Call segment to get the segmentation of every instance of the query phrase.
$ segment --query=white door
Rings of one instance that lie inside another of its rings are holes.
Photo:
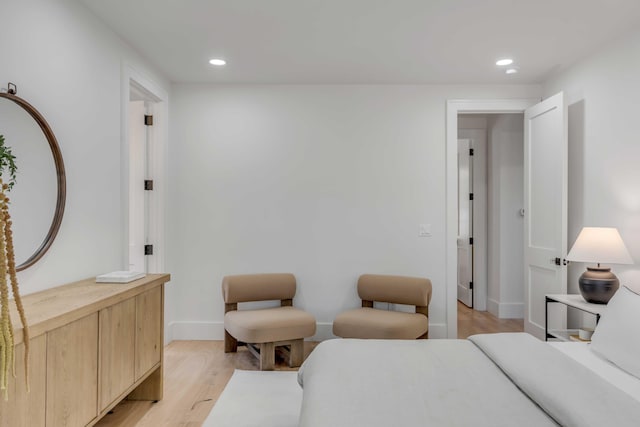
[[[130,271],[147,272],[144,251],[146,235],[146,198],[144,186],[147,152],[146,148],[147,140],[147,130],[144,123],[145,101],[130,101],[129,106],[129,264],[128,268]]]
[[[473,202],[470,196],[473,192],[473,158],[470,154],[471,144],[471,140],[467,139],[460,139],[458,142],[458,227],[457,248],[458,256],[457,279],[458,284],[457,289],[458,300],[469,307],[473,307],[473,292],[472,288],[473,276],[473,247],[470,240],[473,236]]]
[[[524,323],[525,331],[544,339],[545,294],[566,293],[567,283],[567,272],[563,261],[567,251],[567,197],[568,163],[567,116],[563,93],[559,93],[525,110],[524,160],[525,234],[524,238],[525,278],[525,319]]]

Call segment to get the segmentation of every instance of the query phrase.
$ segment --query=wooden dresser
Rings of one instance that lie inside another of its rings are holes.
[[[15,330],[16,354],[16,378],[10,378],[8,402],[0,394],[0,427],[72,427],[93,425],[119,402],[126,397],[137,400],[158,400],[162,399],[163,381],[162,371],[164,326],[164,283],[170,280],[169,274],[149,274],[144,278],[125,284],[96,283],[93,278],[23,296],[23,301],[30,330],[30,393],[26,391],[24,376],[24,343],[18,314],[12,301],[12,319]]]

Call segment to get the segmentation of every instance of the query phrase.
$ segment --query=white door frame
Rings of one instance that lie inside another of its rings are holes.
[[[122,264],[124,270],[128,268],[129,260],[129,124],[129,105],[131,86],[135,87],[137,91],[145,93],[155,102],[154,109],[154,146],[150,148],[148,168],[153,177],[154,183],[154,195],[149,205],[149,239],[154,245],[154,253],[148,261],[148,273],[163,272],[165,267],[165,237],[166,233],[165,220],[166,173],[167,169],[166,163],[168,146],[168,93],[149,78],[141,73],[130,64],[123,61],[121,72],[121,196],[122,209],[121,214],[123,227],[122,242],[123,253]]]
[[[457,169],[458,114],[523,113],[525,109],[539,102],[540,99],[479,99],[475,100],[447,100],[446,125],[446,233],[446,269],[445,273],[446,287],[446,304],[447,338],[457,338],[457,212],[458,208],[457,203],[458,174]]]
[[[143,116],[148,114],[147,105],[153,105],[144,100],[149,96],[139,91],[136,86],[131,85],[131,99],[128,106],[129,110],[129,184],[128,188],[129,214],[128,218],[129,258],[128,270],[140,272],[147,272],[147,265],[148,257],[144,255],[144,246],[147,235],[148,217],[147,211],[149,195],[140,184],[146,179],[146,167],[148,163],[146,152],[147,146],[152,142],[152,135],[148,126],[144,124]]]

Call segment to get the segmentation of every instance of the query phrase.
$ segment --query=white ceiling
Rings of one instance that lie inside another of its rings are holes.
[[[640,24],[640,0],[107,0],[81,0],[117,33],[174,82],[262,83],[470,83],[480,84],[541,82],[549,73],[567,66]],[[494,65],[495,60],[504,56],[513,56],[520,68],[520,74],[507,76]],[[208,59],[219,56],[229,62],[224,68],[209,66]]]

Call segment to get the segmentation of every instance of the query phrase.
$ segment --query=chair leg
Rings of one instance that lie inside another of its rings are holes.
[[[304,348],[303,339],[299,339],[295,340],[292,340],[290,345],[289,364],[290,367],[298,367],[302,364],[303,358]]]
[[[260,343],[260,370],[273,370],[275,363],[275,347],[273,342],[266,343]]]
[[[224,341],[225,353],[229,353],[236,352],[238,343],[236,339],[232,336],[225,330],[225,337]]]

